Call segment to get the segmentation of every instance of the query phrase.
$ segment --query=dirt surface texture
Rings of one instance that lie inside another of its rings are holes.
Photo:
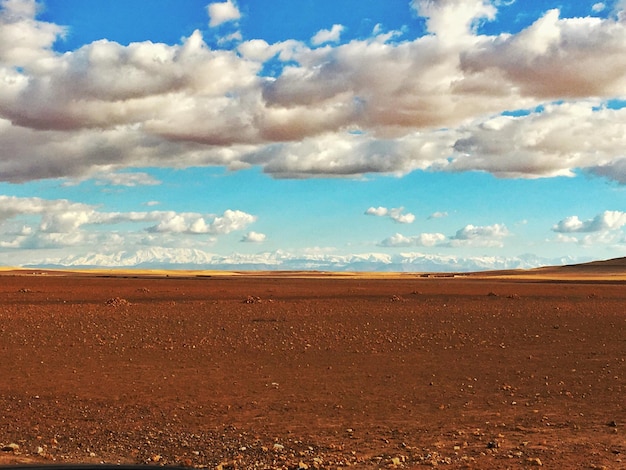
[[[131,463],[217,469],[412,468],[430,467],[484,469],[547,468],[626,469],[626,284],[623,265],[582,269],[456,276],[407,274],[387,275],[326,275],[319,273],[196,274],[0,271],[0,464]]]

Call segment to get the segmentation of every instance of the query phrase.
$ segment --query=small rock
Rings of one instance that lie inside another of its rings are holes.
[[[535,466],[543,466],[543,465],[542,461],[538,458],[529,458],[525,461],[529,464]]]
[[[115,298],[108,299],[105,304],[113,307],[117,307],[129,305],[131,304],[125,299],[119,297],[115,297]]]
[[[20,447],[18,444],[14,443],[10,443],[10,444],[3,446],[0,450],[2,450],[4,452],[18,452]]]
[[[273,450],[276,451],[280,451],[284,450],[284,446],[280,444],[276,443],[273,446]]]
[[[401,459],[399,457],[395,457],[391,459],[391,465],[395,466],[399,466],[401,462]]]
[[[298,465],[298,470],[308,470],[309,468],[309,466],[305,463],[301,461],[300,461]]]
[[[617,427],[617,424],[615,420],[611,420],[611,421],[607,423],[607,426],[612,427]]]

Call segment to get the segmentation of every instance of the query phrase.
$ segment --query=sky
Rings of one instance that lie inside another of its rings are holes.
[[[626,256],[626,1],[546,0],[237,0],[213,2],[193,0],[0,0],[0,266],[187,267],[210,268],[431,271],[525,268]]]

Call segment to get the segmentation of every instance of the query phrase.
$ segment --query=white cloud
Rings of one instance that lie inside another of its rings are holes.
[[[220,216],[205,216],[195,213],[160,212],[117,214],[103,221],[110,224],[112,220],[133,221],[158,221],[158,223],[148,228],[148,232],[157,233],[208,234],[218,235],[230,233],[234,231],[245,229],[249,225],[256,221],[256,216],[237,210],[227,210]]]
[[[393,220],[398,223],[406,224],[410,224],[414,222],[415,218],[414,214],[410,213],[403,214],[404,208],[392,208],[389,212],[389,217]]]
[[[395,222],[403,224],[410,224],[414,222],[415,218],[414,214],[410,213],[403,213],[404,209],[403,207],[397,208],[393,208],[389,209],[384,207],[369,207],[365,212],[366,215],[371,215],[381,217],[389,217]]]
[[[242,33],[240,31],[236,31],[230,34],[219,38],[218,43],[220,46],[224,47],[234,43],[238,43],[242,41],[243,39]]]
[[[48,218],[56,215],[71,214],[66,217],[71,218],[74,214],[82,218],[84,214],[88,214],[93,212],[93,208],[89,205],[78,203],[73,203],[67,200],[47,200],[35,197],[31,198],[22,198],[11,196],[0,195],[0,222],[8,220],[20,215],[43,215]]]
[[[159,180],[144,172],[122,173],[117,173],[106,173],[98,174],[95,178],[98,184],[104,185],[123,186],[130,187],[141,186],[160,185],[161,183]]]
[[[427,218],[429,219],[433,219],[444,218],[448,216],[448,212],[442,212],[438,211],[433,213]]]
[[[142,233],[162,235],[224,235],[236,231],[243,230],[256,221],[256,216],[237,210],[226,210],[222,215],[176,212],[170,211],[128,212],[99,212],[95,206],[75,203],[65,200],[48,200],[37,198],[24,198],[0,196],[0,240],[5,248],[12,246],[38,248],[42,247],[87,245],[90,243],[101,244],[93,238],[112,234],[113,226],[123,224],[129,225],[133,228],[125,233],[132,238]],[[39,220],[37,228],[26,226],[18,233],[10,229],[11,226],[33,217]],[[88,225],[97,225],[104,229],[97,233],[85,230]]]
[[[416,246],[431,247],[440,244],[446,240],[446,236],[440,233],[423,233],[419,235],[407,237],[401,234],[398,233],[380,242],[379,246],[392,247],[405,247]]]
[[[507,228],[501,224],[496,224],[489,226],[475,226],[470,224],[457,231],[455,236],[451,238],[458,240],[468,240],[482,238],[501,238],[509,235]]]
[[[441,0],[437,1],[427,0],[413,0],[412,5],[420,15],[427,18],[427,27],[430,32],[436,35],[444,43],[456,43],[473,36],[477,26],[481,21],[494,19],[497,11],[494,5],[489,0]]]
[[[505,35],[495,38],[484,37],[477,46],[461,53],[461,65],[464,75],[458,86],[475,86],[483,79],[483,89],[501,90],[507,94],[518,93],[522,96],[531,96],[545,100],[617,96],[622,96],[626,79],[623,73],[626,62],[623,52],[626,25],[611,19],[602,19],[594,17],[576,18],[560,18],[559,10],[551,10],[529,27],[516,35]]]
[[[620,21],[624,21],[626,18],[626,0],[617,0],[614,5],[614,6],[613,10],[615,15]]]
[[[39,5],[33,0],[1,0],[0,5],[0,65],[15,66],[32,66],[43,60],[53,58],[51,48],[54,42],[65,33],[65,29],[55,24],[38,21],[33,21],[39,9]]]
[[[510,236],[510,233],[505,225],[501,224],[496,224],[489,226],[476,226],[469,224],[458,230],[454,236],[450,237],[450,246],[454,247],[463,246],[492,247],[503,247],[503,238]]]
[[[619,211],[606,211],[597,215],[592,219],[581,221],[578,216],[570,216],[560,221],[553,226],[552,230],[559,233],[577,233],[604,232],[618,230],[622,228],[626,223],[626,213]]]
[[[215,217],[211,225],[211,232],[217,234],[226,234],[235,231],[244,229],[249,225],[256,221],[257,217],[238,210],[226,210],[221,217]]]
[[[623,159],[616,151],[619,146],[626,146],[626,136],[622,131],[626,122],[626,108],[610,109],[592,101],[546,105],[544,109],[520,117],[498,116],[466,127],[467,136],[457,140],[454,146],[454,155],[448,169],[456,171],[477,170],[487,171],[501,177],[516,177],[531,178],[555,176],[572,176],[575,168],[587,168],[591,171],[620,181],[626,177]]]
[[[258,232],[251,231],[242,237],[241,242],[250,243],[261,243],[265,241],[266,239],[266,235]]]
[[[209,26],[214,27],[218,26],[226,22],[234,21],[240,19],[241,14],[235,3],[231,0],[227,0],[226,2],[214,3],[209,4],[207,8],[210,19]]]
[[[311,40],[311,43],[316,46],[331,42],[339,42],[341,34],[344,30],[344,26],[339,24],[334,24],[330,30],[323,29],[319,31],[315,34]]]
[[[592,5],[592,11],[597,13],[600,12],[604,11],[606,8],[606,4],[602,2],[599,2]]]
[[[365,214],[367,215],[371,215],[381,217],[388,215],[389,211],[387,208],[380,206],[378,207],[371,207],[366,210]]]
[[[313,48],[294,40],[271,44],[259,39],[242,42],[236,50],[209,49],[198,30],[177,45],[146,42],[121,45],[104,39],[60,55],[51,46],[65,32],[60,26],[37,20],[37,4],[32,0],[3,0],[0,9],[0,180],[18,182],[44,178],[85,178],[130,167],[220,165],[234,170],[256,165],[276,178],[301,178],[321,176],[356,176],[369,173],[404,174],[418,169],[489,172],[502,177],[529,177],[572,176],[578,168],[621,182],[626,181],[624,158],[626,109],[610,109],[603,104],[611,98],[623,98],[626,87],[626,23],[614,18],[562,18],[557,10],[547,12],[526,29],[516,34],[478,35],[478,24],[495,18],[497,2],[478,0],[414,0],[412,6],[427,19],[428,35],[405,41],[389,41],[382,35],[338,45],[340,25],[319,36],[325,47]],[[241,18],[236,3],[228,1],[207,6],[213,26]],[[263,76],[263,67],[268,60],[284,61],[285,67],[274,77]],[[522,109],[535,110],[524,117],[501,116],[501,112]]]
[[[591,247],[596,248],[603,245],[616,245],[614,246],[624,245],[626,242],[621,232],[609,231],[603,231],[601,232],[595,232],[586,234],[580,237],[567,235],[562,233],[557,233],[554,241],[561,243],[567,243],[576,244],[582,247]]]
[[[425,233],[415,236],[408,237],[398,233],[380,242],[378,246],[393,247],[399,247],[420,246],[429,247],[436,246],[459,247],[502,247],[504,238],[511,234],[504,224],[496,224],[489,226],[475,226],[470,224],[458,230],[453,236],[448,238],[444,234],[438,233]]]

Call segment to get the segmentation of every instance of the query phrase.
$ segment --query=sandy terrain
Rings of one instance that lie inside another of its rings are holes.
[[[4,270],[0,277],[0,463],[142,463],[217,468],[413,468],[425,465],[449,468],[626,468],[626,286],[623,265],[457,277],[423,277],[419,275],[326,276],[319,273],[236,274],[223,276],[212,273],[36,273]]]

